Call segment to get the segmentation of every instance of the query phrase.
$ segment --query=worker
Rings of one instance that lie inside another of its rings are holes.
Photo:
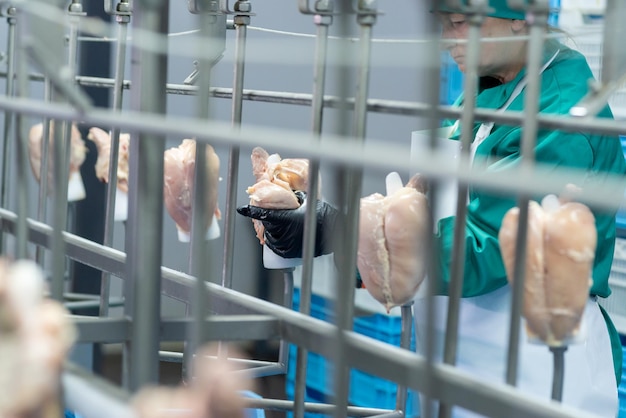
[[[515,195],[505,196],[471,185],[468,196],[465,261],[456,366],[473,376],[492,383],[505,383],[511,292],[499,248],[498,234],[504,214],[517,204]],[[618,405],[617,388],[620,380],[622,351],[618,334],[606,311],[599,306],[596,299],[610,296],[608,281],[615,243],[615,211],[592,209],[597,227],[597,243],[590,294],[583,320],[585,330],[579,337],[584,340],[570,345],[565,353],[565,377],[562,400],[564,404],[605,417],[616,417]],[[481,38],[506,38],[501,42],[482,42],[478,69],[479,83],[476,104],[478,108],[520,111],[524,109],[529,26],[524,12],[510,8],[505,0],[489,0],[490,11],[482,23]],[[595,181],[612,174],[626,175],[626,164],[618,137],[580,132],[567,132],[543,129],[538,129],[535,156],[537,163],[548,168],[572,167],[586,170]],[[584,56],[554,39],[545,41],[541,68],[540,114],[565,114],[587,94],[589,81],[593,76]],[[475,122],[471,153],[474,163],[493,173],[520,165],[522,133],[521,127]],[[240,214],[264,221],[266,244],[277,254],[287,257],[301,257],[304,207],[294,210],[269,210],[247,205],[238,209]],[[525,393],[546,400],[551,398],[553,358],[549,350],[521,335],[517,387]],[[439,280],[435,298],[437,346],[440,350],[445,329],[455,217],[449,216],[438,220],[433,242],[438,246],[439,259],[435,266]],[[447,48],[461,71],[465,71],[469,18],[461,11],[442,6],[435,14],[441,23],[443,37],[455,41],[447,42]],[[332,205],[318,200],[316,255],[332,252],[328,245],[340,214]],[[418,342],[421,347],[426,315],[422,299],[416,299],[414,307]],[[475,413],[455,407],[453,417],[476,417]],[[608,106],[600,110],[599,117],[613,118]],[[458,125],[450,134],[450,139],[461,139]],[[463,105],[463,97],[456,104]]]

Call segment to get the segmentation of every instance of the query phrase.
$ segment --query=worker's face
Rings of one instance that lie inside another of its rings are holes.
[[[466,71],[467,42],[470,25],[468,16],[454,13],[440,13],[439,17],[442,28],[442,37],[447,41],[446,48],[462,72]],[[504,41],[497,42],[481,42],[481,48],[478,72],[480,76],[497,74],[510,65],[517,65],[519,61],[520,47],[520,42]],[[486,17],[481,28],[481,39],[486,40],[490,38],[510,38],[525,29],[525,22],[518,20],[505,19]]]

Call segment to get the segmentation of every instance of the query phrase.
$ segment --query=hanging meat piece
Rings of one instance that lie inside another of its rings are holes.
[[[109,133],[97,127],[92,127],[89,131],[87,138],[93,142],[96,146],[98,154],[97,160],[95,166],[96,177],[101,181],[107,183],[109,178],[111,139]],[[126,133],[119,134],[118,158],[117,175],[117,188],[125,193],[128,193],[129,159],[129,150],[130,134]]]
[[[164,198],[165,206],[169,214],[175,222],[178,230],[188,235],[191,230],[194,176],[195,170],[196,142],[190,139],[184,139],[180,145],[166,150],[164,156]],[[206,145],[206,180],[207,188],[205,192],[206,201],[203,206],[210,215],[205,226],[207,230],[212,222],[214,217],[220,220],[221,214],[217,205],[219,174],[219,158],[211,146]]]
[[[545,197],[541,205],[531,200],[529,206],[528,233],[525,265],[523,313],[530,338],[539,339],[552,347],[565,345],[577,335],[588,296],[597,240],[597,232],[595,226],[595,219],[588,207],[580,203],[559,201],[554,195]],[[501,250],[509,281],[513,282],[515,251],[519,213],[519,208],[511,208],[504,217],[499,236]]]
[[[252,186],[248,187],[246,191],[250,197],[250,205],[271,209],[293,209],[298,208],[300,204],[294,191],[308,191],[308,177],[309,163],[307,159],[283,159],[277,154],[268,154],[262,147],[255,147],[251,153],[252,170],[257,182]],[[264,243],[264,228],[261,221],[252,219],[256,234],[262,246]]]
[[[36,416],[48,417],[59,416],[61,410],[58,400],[60,393],[60,378],[64,362],[76,338],[76,331],[69,319],[67,310],[58,302],[44,298],[44,280],[42,272],[36,264],[30,261],[11,262],[3,258],[0,263],[0,416],[18,418]]]
[[[41,173],[43,142],[43,124],[39,123],[31,127],[29,134],[29,159],[32,171],[37,181],[40,181]],[[69,176],[71,178],[75,173],[79,173],[80,167],[85,160],[87,149],[81,135],[75,123],[71,124],[70,147]],[[52,191],[54,166],[54,121],[50,122],[48,150],[48,173],[49,191]]]
[[[387,196],[376,193],[361,199],[360,208],[357,266],[365,287],[374,298],[384,305],[388,312],[395,306],[401,306],[413,298],[426,274],[425,246],[429,223],[429,211],[427,199],[423,192],[423,182],[412,179],[405,187],[401,187],[389,192]]]
[[[211,345],[201,348],[194,358],[194,377],[189,385],[175,387],[155,386],[143,388],[131,401],[131,407],[138,418],[168,418],[174,416],[183,416],[189,418],[245,418],[245,405],[243,399],[243,392],[251,389],[251,382],[241,373],[237,373],[234,363],[225,358],[217,358],[215,346]],[[243,358],[240,353],[229,347],[229,356],[236,358]]]

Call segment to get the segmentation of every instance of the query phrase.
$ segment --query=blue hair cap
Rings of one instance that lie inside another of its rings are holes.
[[[507,0],[489,0],[488,3],[491,10],[487,15],[491,17],[506,19],[514,19],[525,20],[525,11],[513,9],[508,6]],[[448,6],[445,0],[439,0],[437,6],[437,10],[441,12],[464,13],[463,7]],[[467,5],[468,0],[454,0],[463,5]]]

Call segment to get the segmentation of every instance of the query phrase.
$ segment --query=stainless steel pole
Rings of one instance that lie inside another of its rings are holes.
[[[164,134],[153,134],[139,133],[131,142],[129,162],[129,212],[128,227],[126,231],[127,265],[128,276],[131,289],[126,295],[134,300],[127,306],[126,312],[132,319],[131,339],[126,345],[126,353],[129,357],[128,384],[131,391],[135,391],[145,384],[158,382],[159,361],[158,357],[161,289],[160,272],[162,260],[163,184],[163,158],[165,139]],[[165,84],[167,68],[166,54],[140,49],[148,32],[163,35],[168,32],[169,0],[139,0],[134,3],[135,16],[133,29],[134,44],[132,66],[133,80],[138,80],[131,94],[131,107],[141,112],[164,115],[166,107],[165,93],[161,87]],[[160,45],[159,51],[167,51],[167,45]]]
[[[3,141],[2,152],[3,157],[2,170],[2,177],[0,180],[0,207],[6,208],[8,204],[9,182],[9,178],[11,158],[11,132],[13,128],[14,116],[14,112],[5,112],[4,119]],[[5,90],[6,97],[10,97],[14,95],[15,76],[15,70],[16,16],[17,10],[12,6],[8,6],[5,13],[7,20],[8,27],[7,40],[7,62],[6,60],[7,72]],[[0,253],[4,253],[4,232],[0,237]]]
[[[130,22],[131,14],[130,6],[127,0],[121,0],[116,7],[115,19],[118,24],[117,48],[116,52],[112,109],[118,111],[122,109],[124,75],[126,66],[126,59],[128,24]],[[119,155],[119,138],[121,130],[115,126],[110,131],[111,148],[110,149],[108,183],[107,188],[103,245],[111,246],[113,242],[117,184],[117,171]],[[109,310],[110,286],[110,274],[103,272],[101,278],[101,288],[100,297],[99,316],[104,317],[108,316]]]
[[[527,55],[528,59],[527,70],[528,83],[525,89],[524,106],[525,117],[522,127],[521,158],[522,179],[526,174],[531,172],[535,164],[535,156],[536,136],[538,128],[539,100],[541,89],[541,68],[549,8],[548,0],[536,0],[534,6],[529,11],[530,17],[527,21],[530,27],[529,41]],[[506,382],[510,385],[515,386],[517,382],[517,370],[518,366],[522,308],[523,304],[528,215],[529,194],[521,192],[518,196],[519,217],[516,242],[511,317],[507,359]]]
[[[454,365],[456,361],[460,305],[462,295],[466,246],[465,241],[466,232],[467,198],[469,187],[467,183],[459,182],[457,200],[452,259],[450,269],[450,284],[443,361],[448,364]],[[479,79],[478,68],[480,59],[481,43],[481,26],[488,11],[486,1],[474,8],[468,18],[470,24],[467,51],[467,69],[464,81],[464,100],[461,121],[461,146],[463,158],[459,162],[467,167],[471,166],[470,155],[470,150],[473,139],[475,118],[474,113],[476,106],[475,98],[477,93]],[[439,413],[440,418],[450,417],[452,413],[452,405],[440,404]]]
[[[307,191],[309,204],[306,209],[303,237],[303,266],[301,276],[299,312],[310,315],[311,304],[313,265],[316,237],[317,216],[316,205],[311,202],[316,202],[319,197],[319,174],[320,164],[319,159],[310,159],[308,176],[309,182]],[[333,1],[327,1],[316,2],[315,8],[314,21],[317,26],[313,90],[312,107],[312,132],[316,135],[321,135],[322,131],[324,107],[324,97],[326,77],[326,68],[329,28],[332,23]],[[300,418],[304,417],[304,407],[307,379],[307,369],[308,351],[302,347],[296,346],[296,365],[294,399],[294,418]]]

